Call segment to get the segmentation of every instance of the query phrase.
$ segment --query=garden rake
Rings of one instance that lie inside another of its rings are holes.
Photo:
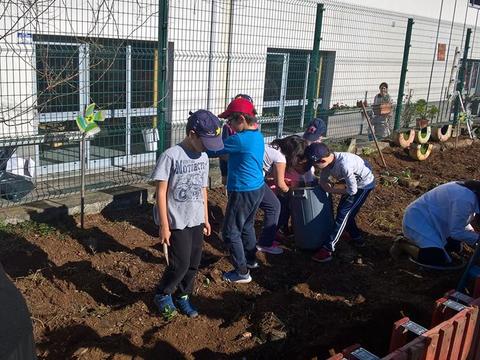
[[[372,136],[378,151],[381,157],[382,162],[385,169],[387,169],[386,161],[385,160],[382,152],[379,146],[371,121],[370,117],[367,112],[365,105],[362,101],[357,101],[357,106],[361,107],[364,116],[370,129]]]

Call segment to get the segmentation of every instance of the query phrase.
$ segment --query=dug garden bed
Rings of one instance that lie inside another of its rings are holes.
[[[0,261],[26,299],[32,314],[39,359],[266,359],[276,358],[293,359],[327,358],[329,348],[338,350],[357,342],[378,355],[386,355],[392,323],[403,316],[408,316],[422,325],[429,326],[434,300],[456,285],[462,272],[444,273],[424,271],[408,261],[394,262],[387,253],[393,239],[401,230],[402,213],[407,205],[424,192],[441,183],[457,179],[480,178],[479,146],[477,142],[472,147],[434,152],[425,162],[414,162],[400,149],[386,149],[387,174],[374,154],[369,157],[378,178],[416,180],[418,186],[403,186],[409,181],[380,181],[358,216],[359,225],[366,232],[367,245],[359,250],[343,240],[339,245],[334,260],[329,263],[319,264],[310,261],[311,253],[296,250],[293,241],[288,242],[282,255],[259,254],[260,268],[252,271],[253,282],[246,285],[228,285],[221,280],[221,272],[230,268],[226,251],[219,235],[226,199],[222,190],[210,191],[210,210],[214,233],[205,243],[203,259],[193,300],[201,315],[196,320],[180,316],[167,323],[159,317],[152,301],[155,287],[165,267],[165,260],[156,239],[157,230],[153,224],[150,207],[118,211],[112,210],[86,217],[86,230],[79,230],[77,217],[62,219],[50,224],[29,222],[14,226],[1,226],[0,231]],[[256,228],[261,225],[261,213]]]

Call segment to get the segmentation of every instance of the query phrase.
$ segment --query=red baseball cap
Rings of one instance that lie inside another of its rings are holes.
[[[217,116],[220,118],[228,118],[234,113],[242,113],[248,115],[255,118],[255,114],[254,107],[253,103],[248,100],[244,98],[237,98],[230,102],[230,103],[225,111],[219,115]]]

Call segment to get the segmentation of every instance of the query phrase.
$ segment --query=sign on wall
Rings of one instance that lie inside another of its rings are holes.
[[[446,55],[446,44],[442,43],[438,43],[437,50],[437,61],[445,61]]]

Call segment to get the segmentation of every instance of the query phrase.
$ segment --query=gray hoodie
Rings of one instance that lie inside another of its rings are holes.
[[[347,192],[348,195],[355,195],[359,189],[371,189],[375,187],[374,176],[371,170],[371,166],[368,162],[357,155],[345,152],[334,152],[335,159],[333,163],[321,171],[320,180],[325,183],[331,175],[338,180],[345,180]]]

